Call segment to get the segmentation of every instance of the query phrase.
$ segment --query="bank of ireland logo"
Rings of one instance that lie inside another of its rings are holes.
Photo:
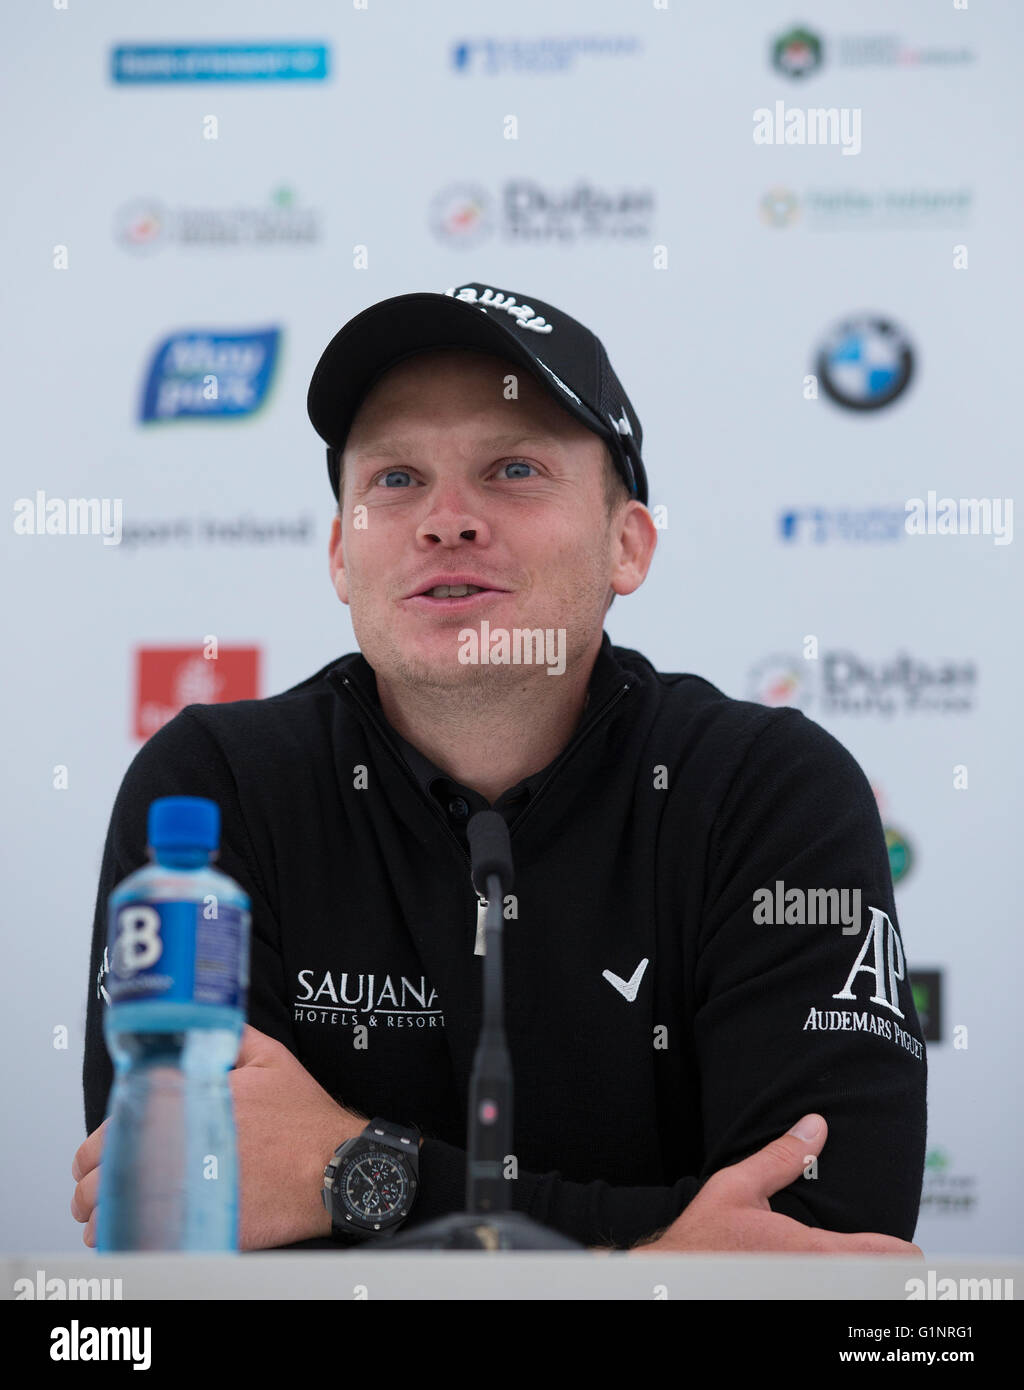
[[[771,60],[775,70],[792,79],[802,79],[819,69],[823,60],[823,47],[821,39],[814,32],[802,27],[796,27],[776,37],[772,45]]]
[[[493,231],[493,220],[490,208],[491,200],[488,194],[477,185],[457,184],[448,187],[436,195],[430,205],[429,220],[432,231],[439,239],[452,246],[473,247]]]
[[[788,707],[803,708],[810,702],[810,694],[806,664],[784,655],[773,655],[759,662],[751,669],[748,679],[748,699],[772,707]]]
[[[913,375],[914,356],[909,340],[901,328],[890,320],[870,315],[859,315],[840,322],[825,337],[816,355],[815,372],[823,389],[834,402],[846,408],[862,411],[875,410],[890,404],[905,391]]]

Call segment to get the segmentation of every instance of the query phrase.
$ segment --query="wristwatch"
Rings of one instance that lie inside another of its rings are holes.
[[[404,1126],[376,1117],[361,1132],[338,1147],[325,1168],[322,1199],[332,1223],[332,1236],[362,1240],[397,1230],[409,1215],[417,1195],[420,1130],[414,1125]]]

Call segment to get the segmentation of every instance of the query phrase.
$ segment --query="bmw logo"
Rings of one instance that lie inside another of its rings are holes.
[[[904,392],[912,377],[914,361],[909,341],[901,329],[889,320],[865,315],[841,322],[829,334],[818,351],[816,373],[824,391],[836,403],[847,408],[864,411],[878,409],[889,404]]]

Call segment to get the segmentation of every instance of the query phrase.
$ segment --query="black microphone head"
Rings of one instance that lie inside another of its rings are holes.
[[[513,883],[513,864],[508,827],[503,817],[493,810],[484,810],[473,815],[467,823],[467,836],[470,848],[472,880],[477,891],[483,898],[487,896],[486,882],[490,875],[496,874],[500,877],[503,892],[510,890]]]

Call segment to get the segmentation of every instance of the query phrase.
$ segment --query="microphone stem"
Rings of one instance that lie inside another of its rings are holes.
[[[512,1108],[512,1073],[504,1027],[502,951],[502,883],[499,874],[486,875],[487,900],[483,978],[483,1021],[470,1080],[470,1091],[466,1209],[476,1214],[493,1216],[509,1210],[511,1193],[505,1166],[511,1155],[513,1125]]]
[[[504,1001],[502,945],[502,915],[503,899],[499,875],[493,874],[487,877],[488,906],[485,917],[485,942],[483,996],[483,1011],[484,1029],[489,1035],[489,1041],[504,1043]]]

